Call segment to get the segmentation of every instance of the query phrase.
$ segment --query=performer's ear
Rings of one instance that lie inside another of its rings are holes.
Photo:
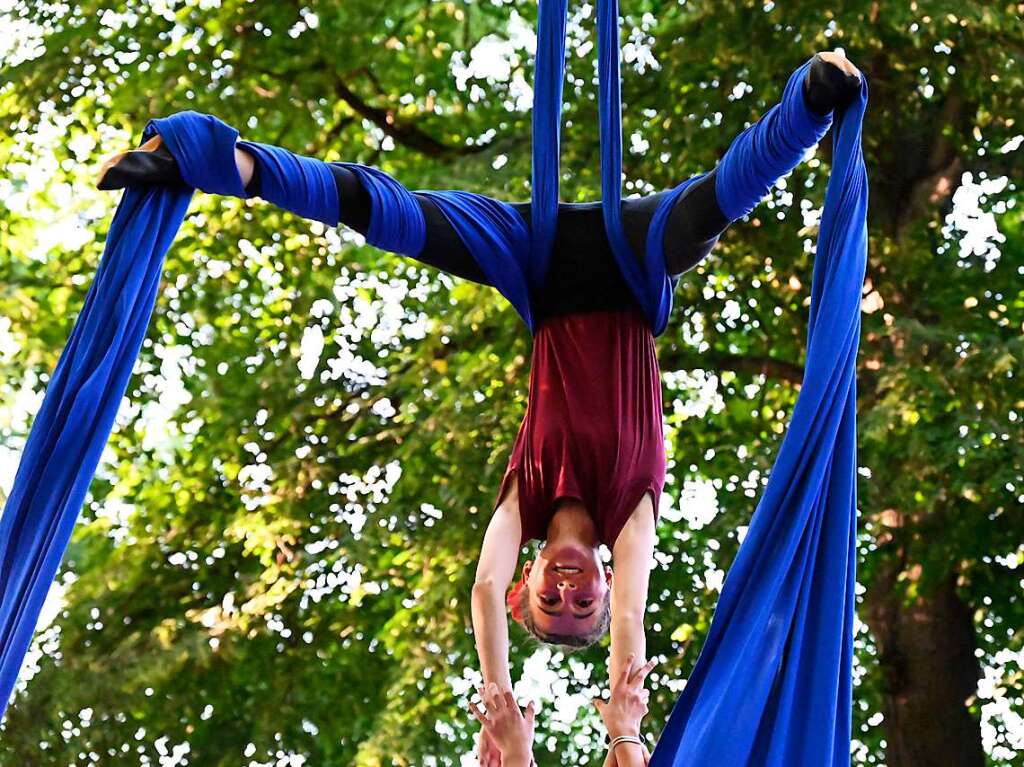
[[[534,562],[533,560],[528,560],[523,564],[522,577],[522,582],[526,582],[528,579],[533,568]]]
[[[524,622],[524,617],[521,604],[522,592],[526,588],[525,577],[514,584],[507,594],[506,604],[513,620],[521,624]]]

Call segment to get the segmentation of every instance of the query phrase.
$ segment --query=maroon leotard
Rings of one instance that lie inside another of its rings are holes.
[[[586,312],[551,318],[540,327],[534,338],[528,405],[494,507],[502,500],[514,473],[518,475],[522,537],[520,545],[529,540],[546,538],[548,524],[560,498],[578,498],[594,520],[600,541],[610,547],[646,492],[652,492],[655,519],[664,482],[666,462],[663,431],[661,386],[654,337],[639,309]]]

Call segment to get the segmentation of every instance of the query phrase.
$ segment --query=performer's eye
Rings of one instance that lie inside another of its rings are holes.
[[[541,594],[540,599],[543,605],[548,606],[553,606],[557,604],[559,600],[556,598],[542,596]]]
[[[580,608],[587,608],[593,604],[593,599],[583,599],[576,602]]]

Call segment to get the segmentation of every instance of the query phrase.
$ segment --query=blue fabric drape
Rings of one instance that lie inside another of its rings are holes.
[[[50,586],[56,574],[111,429],[155,305],[164,257],[185,216],[193,189],[131,188],[125,190],[112,221],[100,265],[68,342],[49,381],[42,406],[35,417],[0,523],[0,714],[5,709]]]
[[[855,368],[860,329],[860,300],[866,265],[868,184],[861,146],[861,126],[867,102],[867,83],[862,76],[860,97],[838,114],[833,127],[833,160],[816,247],[804,376],[794,411],[764,492],[722,590],[707,641],[652,755],[651,767],[697,767],[727,765],[758,767],[836,767],[850,763],[856,511],[856,399]],[[758,189],[766,190],[781,168],[799,158],[802,144],[822,130],[796,95],[799,79],[789,80],[783,101],[737,138],[721,165],[715,188],[724,213],[733,219],[750,211]],[[794,73],[802,77],[809,61]]]
[[[652,756],[654,766],[834,767],[849,761],[855,512],[855,362],[858,344],[860,293],[866,258],[867,180],[859,141],[868,88],[863,80],[860,97],[834,123],[834,159],[817,242],[804,381],[792,419],[767,486],[724,587],[706,645]],[[195,190],[246,197],[233,159],[236,142],[251,152],[260,166],[262,198],[333,227],[338,221],[338,194],[327,164],[268,145],[239,140],[237,131],[214,116],[185,111],[147,123],[142,141],[159,132],[177,161],[187,188],[127,188],[115,212],[98,272],[36,416],[0,526],[0,705],[6,706],[50,584],[57,571],[122,398],[156,300],[163,261]],[[530,300],[545,276],[558,214],[558,161],[567,0],[541,0],[535,96],[531,226],[508,204],[469,192],[422,190],[450,220],[488,278],[534,331]],[[673,299],[663,251],[664,229],[673,203],[701,174],[681,182],[656,210],[642,258],[630,251],[621,223],[621,124],[618,67],[618,4],[603,0],[598,8],[602,192],[606,229],[621,271],[657,335],[665,329]],[[723,211],[731,221],[750,212],[777,179],[789,171],[825,133],[833,119],[809,112],[798,89],[810,59],[790,76],[781,102],[733,142],[719,166],[715,188]],[[341,163],[357,173],[371,198],[370,244],[415,257],[424,246],[425,224],[414,195],[385,172],[357,163]]]

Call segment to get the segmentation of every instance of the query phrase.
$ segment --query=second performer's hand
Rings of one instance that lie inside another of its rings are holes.
[[[613,738],[624,735],[639,736],[641,721],[648,711],[649,692],[644,687],[644,680],[657,662],[651,660],[641,667],[633,669],[635,654],[631,654],[619,677],[612,685],[609,700],[594,699],[593,704],[601,716],[609,736]]]
[[[510,691],[502,691],[495,683],[491,683],[478,690],[487,708],[486,714],[482,712],[471,701],[469,706],[476,719],[481,723],[483,730],[481,745],[481,762],[488,749],[487,739],[491,741],[500,753],[500,767],[526,767],[532,763],[532,752],[535,723],[535,710],[532,702],[522,711]]]
[[[611,687],[609,700],[594,699],[593,703],[600,715],[610,738],[613,739],[623,735],[639,737],[642,720],[648,711],[649,691],[644,688],[644,680],[653,668],[656,662],[651,660],[639,668],[634,668],[635,654],[631,654],[621,674]],[[610,752],[606,767],[617,767],[620,763],[617,754],[619,749],[633,746],[620,745]],[[648,765],[651,755],[646,745],[641,745],[643,764]]]
[[[479,736],[478,753],[478,759],[480,767],[502,767],[501,756],[501,752],[492,736],[486,729],[482,729]]]

